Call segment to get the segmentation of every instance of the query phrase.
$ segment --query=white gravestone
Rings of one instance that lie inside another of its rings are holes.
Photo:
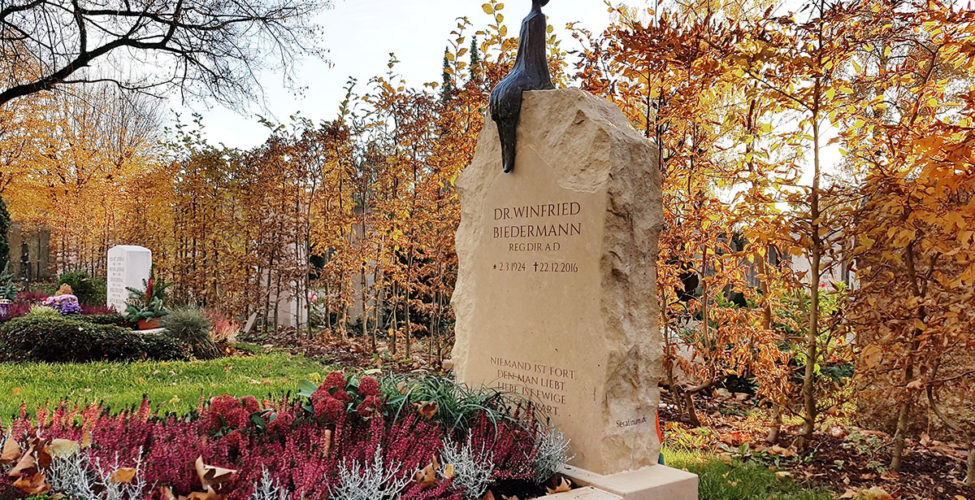
[[[129,294],[125,287],[131,287],[140,290],[144,288],[143,281],[149,279],[152,266],[152,254],[149,249],[138,246],[121,245],[113,247],[108,251],[107,274],[107,306],[115,308],[119,313],[124,312]]]

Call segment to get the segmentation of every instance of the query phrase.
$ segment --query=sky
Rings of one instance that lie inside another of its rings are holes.
[[[208,139],[232,147],[249,148],[261,144],[267,137],[266,128],[257,122],[255,112],[283,122],[296,112],[315,121],[334,118],[344,94],[343,88],[350,76],[358,78],[361,86],[374,76],[385,73],[390,51],[401,61],[396,67],[409,85],[416,86],[441,79],[444,50],[459,17],[467,16],[478,29],[492,20],[482,9],[483,0],[333,0],[333,8],[324,12],[317,20],[325,28],[325,45],[332,63],[331,67],[321,61],[305,60],[299,66],[296,82],[306,90],[298,97],[284,87],[280,75],[262,74],[262,83],[266,96],[266,110],[255,107],[243,114],[221,107],[208,108],[200,103],[173,107],[182,114],[202,113]],[[601,31],[609,23],[609,14],[602,0],[553,0],[543,9],[562,39],[564,48],[571,49],[575,43],[564,28],[569,21],[594,31]],[[517,30],[522,17],[530,10],[531,0],[508,0],[503,11],[509,28]],[[645,2],[638,0],[631,3],[639,5]]]

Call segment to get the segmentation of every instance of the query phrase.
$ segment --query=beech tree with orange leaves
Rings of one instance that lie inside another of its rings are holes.
[[[847,111],[853,124],[843,132],[851,166],[864,174],[860,190],[864,198],[857,211],[855,255],[861,287],[854,295],[849,312],[863,350],[857,372],[871,394],[893,392],[895,435],[890,468],[901,470],[911,415],[919,405],[934,413],[963,441],[970,444],[968,483],[975,486],[975,417],[942,407],[943,401],[969,399],[975,387],[975,370],[969,354],[975,346],[975,314],[970,306],[975,303],[975,211],[975,158],[972,147],[975,143],[975,94],[970,87],[975,78],[975,18],[971,12],[935,3],[911,2],[904,6],[878,0],[864,5],[858,15],[860,53],[857,71],[851,83],[858,95]]]

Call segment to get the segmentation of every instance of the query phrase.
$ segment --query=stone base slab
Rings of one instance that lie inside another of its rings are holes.
[[[165,332],[167,330],[164,328],[154,328],[156,329],[137,330],[133,330],[134,333],[143,334],[143,335],[150,334],[160,334]]]
[[[550,496],[563,500],[574,499],[609,500],[613,499],[628,500],[698,500],[698,476],[689,472],[660,465],[656,465],[636,470],[606,475],[602,475],[583,469],[565,465],[561,473],[572,480],[575,485],[582,487],[572,492]],[[580,496],[572,496],[577,491]]]
[[[559,500],[621,500],[620,496],[597,489],[590,486],[589,487],[579,488],[567,492],[545,495],[544,498],[549,498]]]

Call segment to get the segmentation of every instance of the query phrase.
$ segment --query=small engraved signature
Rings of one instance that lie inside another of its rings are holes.
[[[645,416],[643,417],[625,420],[617,420],[616,423],[619,428],[623,428],[630,427],[646,423],[648,422],[648,418]]]

